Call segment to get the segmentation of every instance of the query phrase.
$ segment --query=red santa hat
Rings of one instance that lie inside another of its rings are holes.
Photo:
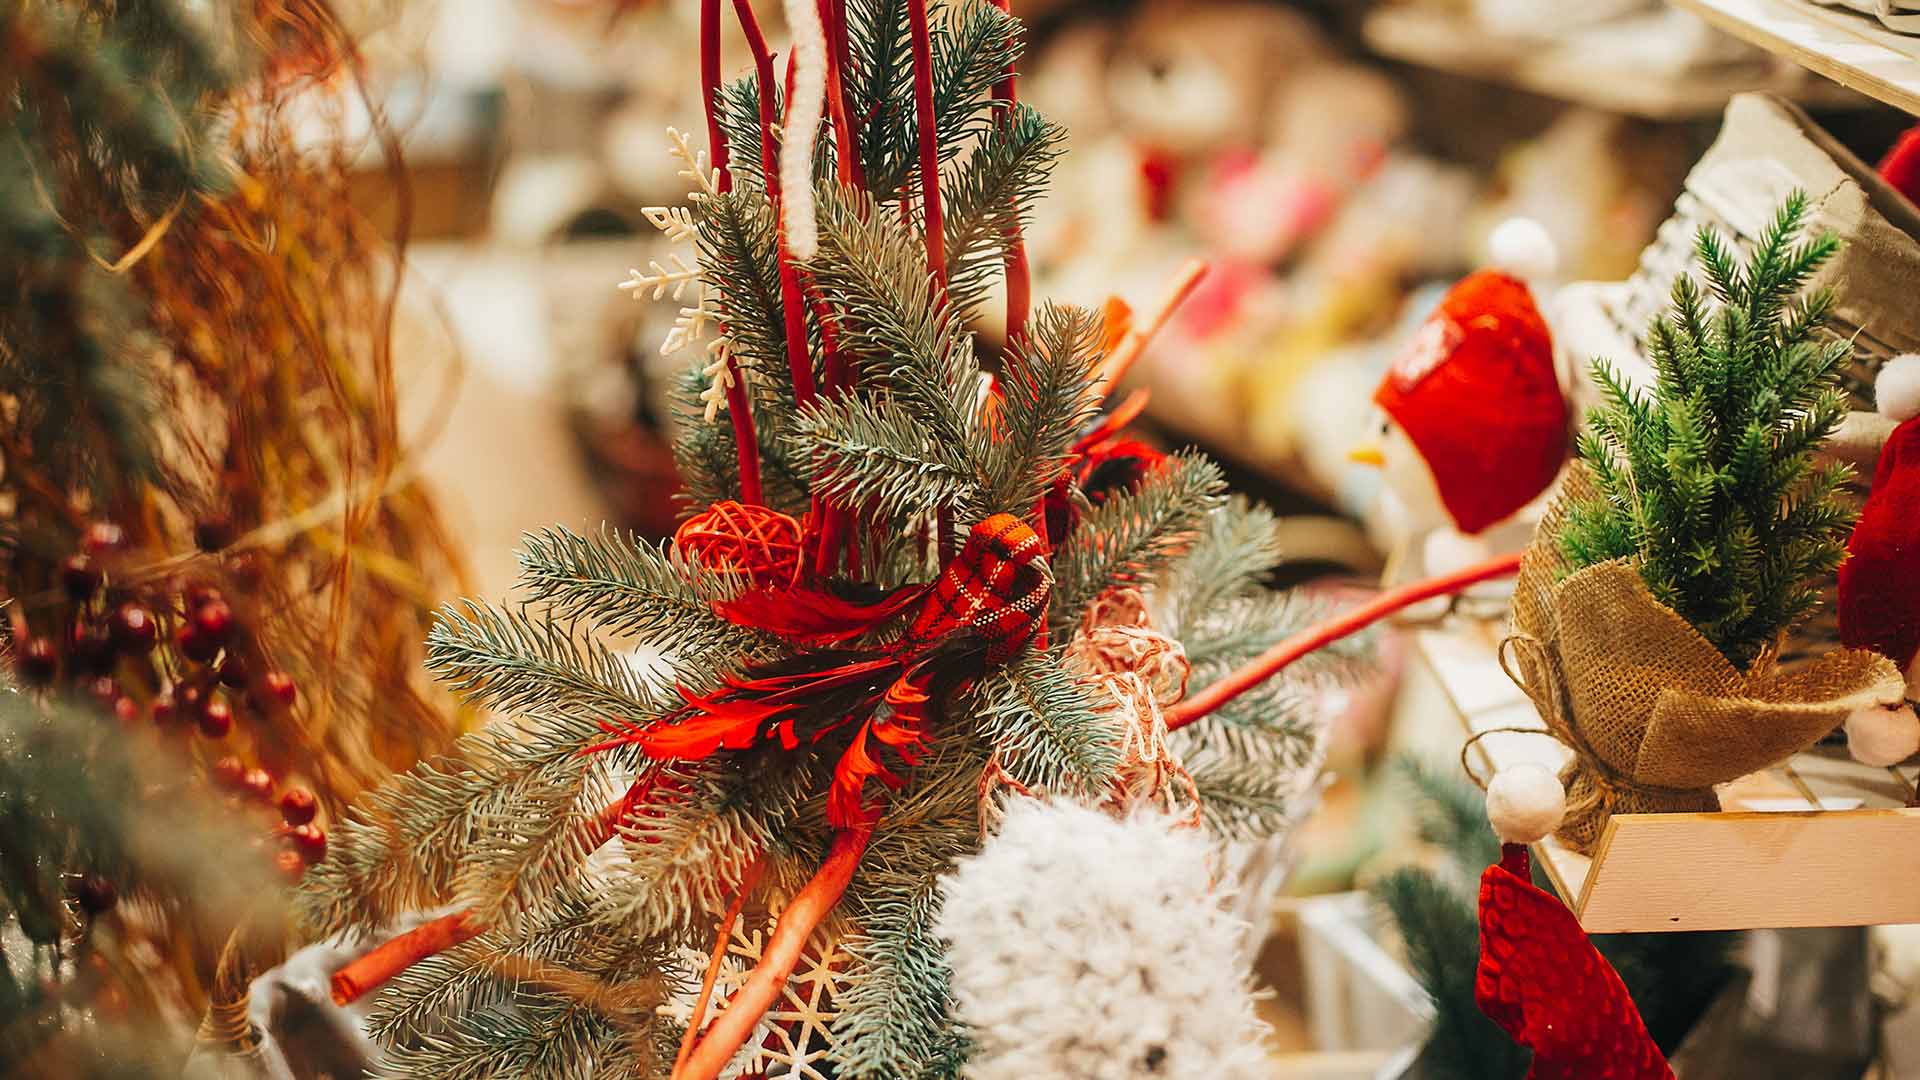
[[[1920,123],[1905,131],[1878,164],[1877,170],[1882,179],[1906,196],[1911,201],[1920,203]]]
[[[1839,571],[1838,615],[1842,641],[1849,647],[1871,649],[1891,659],[1905,671],[1910,671],[1920,650],[1920,355],[1897,356],[1884,367],[1875,383],[1879,412],[1898,423],[1878,456],[1872,488],[1848,544],[1848,554]]]
[[[1524,281],[1508,273],[1491,269],[1475,272],[1455,285],[1391,368],[1374,394],[1374,401],[1402,428],[1430,469],[1444,507],[1461,533],[1476,534],[1515,513],[1548,487],[1559,472],[1569,448],[1567,403],[1554,368],[1551,336]]]

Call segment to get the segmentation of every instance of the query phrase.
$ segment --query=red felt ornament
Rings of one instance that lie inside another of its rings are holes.
[[[1484,870],[1479,891],[1480,953],[1474,996],[1482,1011],[1519,1044],[1535,1052],[1527,1080],[1674,1080],[1674,1075],[1650,1035],[1621,978],[1594,946],[1564,903],[1532,884],[1527,846],[1556,830],[1565,810],[1565,792],[1550,770],[1540,766],[1523,766],[1501,772],[1488,787],[1487,816],[1503,843],[1501,861]]]
[[[743,504],[729,500],[712,504],[707,510],[684,521],[674,535],[675,547],[711,571],[744,574],[754,588],[767,589],[789,585],[795,578],[801,555],[801,527],[794,518],[763,506]]]
[[[993,666],[1007,663],[1031,642],[1043,626],[1052,582],[1040,538],[1020,519],[998,513],[974,527],[958,555],[932,584],[897,591],[878,602],[862,605],[843,601],[831,612],[819,606],[824,594],[798,588],[749,594],[755,603],[720,605],[727,617],[796,639],[847,640],[874,629],[912,606],[913,615],[901,637],[879,648],[805,648],[782,660],[752,666],[708,695],[681,690],[686,707],[645,726],[606,725],[616,737],[594,749],[633,743],[655,759],[698,759],[722,749],[743,749],[770,738],[791,749],[851,726],[855,735],[839,761],[828,803],[828,820],[837,828],[851,828],[872,820],[862,795],[868,779],[896,788],[904,780],[881,759],[884,750],[911,767],[924,736],[930,703],[946,697]],[[793,634],[795,622],[805,622],[809,634]]]

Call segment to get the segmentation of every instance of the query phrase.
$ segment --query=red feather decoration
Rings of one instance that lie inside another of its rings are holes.
[[[893,789],[905,781],[885,757],[912,768],[926,739],[931,707],[990,668],[1010,661],[1036,637],[1044,623],[1052,582],[1039,537],[1021,520],[1001,513],[974,527],[958,555],[932,584],[900,590],[865,605],[800,587],[756,589],[715,608],[736,624],[758,627],[808,647],[842,642],[877,629],[918,602],[912,618],[900,639],[869,649],[811,647],[777,661],[755,665],[706,695],[681,689],[686,706],[657,721],[637,726],[606,725],[614,737],[592,749],[635,744],[654,759],[698,759],[720,750],[740,750],[772,738],[789,750],[854,724],[858,727],[838,763],[828,802],[829,822],[842,829],[872,821],[863,796],[869,779]]]

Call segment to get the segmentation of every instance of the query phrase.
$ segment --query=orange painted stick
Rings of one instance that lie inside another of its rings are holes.
[[[1248,663],[1165,712],[1168,731],[1176,730],[1204,717],[1268,679],[1302,657],[1406,607],[1432,597],[1457,593],[1479,582],[1513,575],[1520,567],[1522,555],[1517,553],[1487,560],[1453,573],[1405,585],[1385,592],[1360,607],[1309,628],[1278,643]]]
[[[331,994],[334,1004],[344,1006],[352,1003],[417,962],[475,937],[486,930],[484,924],[463,911],[443,916],[397,936],[349,963],[334,974],[331,981]]]
[[[672,1080],[714,1080],[746,1040],[779,995],[812,934],[839,901],[858,866],[871,834],[870,826],[838,832],[821,867],[782,913],[753,972],[682,1066],[675,1068]]]
[[[690,1054],[704,1018],[736,924],[747,898],[757,884],[764,862],[757,858],[747,868],[736,894],[719,926],[713,950],[674,1065],[675,1070],[682,1068]]]
[[[1102,398],[1120,382],[1154,336],[1165,326],[1173,311],[1191,295],[1206,273],[1208,266],[1203,260],[1191,259],[1181,266],[1161,303],[1143,319],[1134,319],[1131,328],[1105,360],[1097,381],[1097,393]]]

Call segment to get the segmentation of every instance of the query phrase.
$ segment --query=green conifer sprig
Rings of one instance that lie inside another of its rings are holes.
[[[1637,392],[1604,360],[1593,364],[1603,397],[1577,447],[1600,494],[1573,509],[1560,543],[1575,567],[1632,556],[1654,597],[1683,616],[1738,667],[1746,668],[1817,604],[1821,580],[1839,566],[1853,514],[1840,492],[1853,473],[1844,463],[1817,465],[1814,452],[1844,417],[1848,406],[1837,379],[1851,352],[1849,341],[1827,340],[1820,334],[1833,301],[1829,290],[1797,295],[1815,271],[1838,249],[1839,240],[1828,233],[1797,243],[1807,216],[1807,198],[1799,191],[1789,196],[1743,265],[1711,229],[1701,229],[1695,255],[1706,272],[1711,298],[1685,272],[1675,280],[1670,311],[1651,325],[1648,348],[1657,376],[1651,396]]]

